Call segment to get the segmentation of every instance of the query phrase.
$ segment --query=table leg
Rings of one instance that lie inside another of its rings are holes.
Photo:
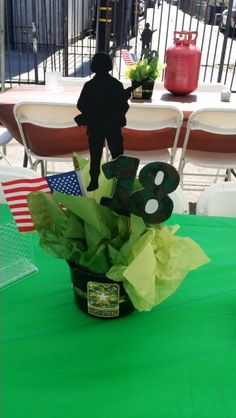
[[[23,167],[27,167],[28,165],[28,157],[26,151],[24,151],[23,166]]]

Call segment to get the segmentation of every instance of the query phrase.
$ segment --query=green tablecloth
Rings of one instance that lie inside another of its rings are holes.
[[[135,312],[124,318],[113,320],[103,320],[89,317],[76,307],[70,285],[69,270],[65,262],[49,256],[38,247],[36,234],[34,234],[35,258],[39,271],[16,283],[2,291],[2,327],[3,344],[2,353],[3,409],[2,418],[188,418],[236,418],[236,219],[174,215],[167,223],[182,225],[179,234],[189,236],[199,243],[210,258],[212,262],[189,274],[175,293],[163,303],[148,313]]]

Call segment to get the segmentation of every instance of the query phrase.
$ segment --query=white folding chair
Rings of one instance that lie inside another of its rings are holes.
[[[43,163],[42,175],[47,171],[47,162],[52,161],[56,162],[71,161],[73,152],[78,152],[82,155],[89,156],[89,149],[86,128],[83,126],[79,127],[73,119],[79,112],[74,104],[62,104],[50,102],[33,102],[27,101],[17,103],[14,107],[14,114],[18,125],[25,151],[30,163],[30,168],[36,170],[39,163]]]
[[[194,172],[190,173],[193,179],[195,175],[215,177],[212,169],[216,169],[216,175],[218,175],[220,170],[224,170],[224,178],[227,174],[229,180],[231,177],[231,170],[236,167],[236,108],[224,108],[203,108],[196,111],[191,114],[187,123],[186,134],[183,143],[181,155],[178,169],[181,180],[181,187],[185,189],[184,176],[186,174],[184,171],[186,163],[192,164],[194,166],[203,167],[212,170],[206,170],[202,175]],[[216,182],[217,177],[214,178]]]
[[[199,215],[217,216],[232,217],[236,217],[236,182],[232,181],[228,182],[216,183],[210,186],[201,193],[198,201],[196,207],[196,214]]]
[[[0,126],[0,145],[2,148],[2,150],[0,150],[0,159],[4,159],[9,165],[11,164],[9,160],[6,156],[6,146],[13,138],[11,134],[4,126]]]
[[[186,193],[180,188],[180,185],[175,191],[169,194],[169,196],[172,200],[174,205],[173,209],[173,213],[182,214],[188,214],[189,212],[189,205]]]
[[[0,166],[0,203],[6,203],[1,183],[5,181],[9,181],[19,179],[23,179],[36,178],[40,176],[33,170],[28,168],[11,166]]]
[[[125,128],[123,128],[124,146],[124,154],[139,158],[142,164],[152,161],[163,161],[173,164],[177,148],[179,134],[183,119],[183,112],[173,105],[155,105],[147,103],[138,104],[133,102],[126,115],[127,121]]]

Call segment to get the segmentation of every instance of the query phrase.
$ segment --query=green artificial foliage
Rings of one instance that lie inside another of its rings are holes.
[[[157,55],[150,60],[146,58],[140,60],[135,64],[127,66],[125,73],[126,78],[130,79],[130,80],[139,82],[145,79],[149,82],[155,82],[156,79],[160,76],[162,71],[165,67],[165,64],[163,64],[159,63],[159,60]]]

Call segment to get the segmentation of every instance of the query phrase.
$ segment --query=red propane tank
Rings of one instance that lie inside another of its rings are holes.
[[[185,95],[190,93],[197,88],[199,75],[201,56],[201,50],[196,46],[197,32],[175,31],[174,34],[174,45],[170,47],[166,50],[166,63],[167,65],[165,70],[164,87],[169,91],[175,95]]]

